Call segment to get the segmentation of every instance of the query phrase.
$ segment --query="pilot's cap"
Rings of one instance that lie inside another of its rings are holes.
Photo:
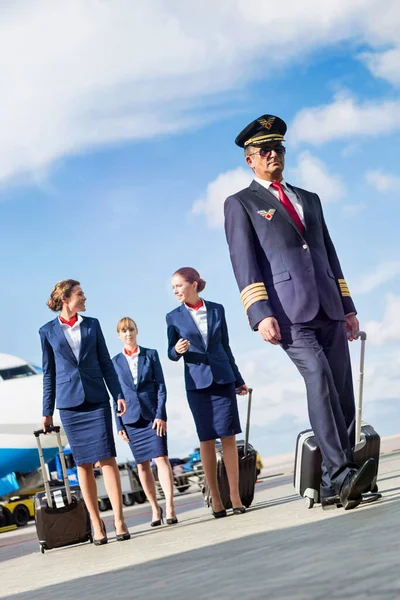
[[[284,135],[287,129],[286,123],[279,117],[267,114],[261,116],[253,121],[242,130],[235,139],[235,143],[240,147],[244,148],[250,145],[260,146],[267,143],[276,141],[280,142],[284,140]]]

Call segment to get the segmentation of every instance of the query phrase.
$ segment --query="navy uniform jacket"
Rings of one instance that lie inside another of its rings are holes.
[[[66,339],[58,317],[40,328],[39,332],[42,347],[43,385],[43,416],[53,416],[55,404],[57,409],[63,409],[77,407],[86,400],[91,403],[103,403],[109,401],[109,395],[104,380],[115,402],[123,397],[121,388],[107,348],[98,319],[84,316],[80,325],[81,333],[81,344],[78,362]]]
[[[138,366],[137,385],[134,384],[134,380],[127,361],[123,353],[114,356],[112,360],[120,381],[127,407],[126,413],[121,417],[116,416],[116,423],[118,432],[123,429],[123,423],[132,424],[138,421],[142,417],[147,420],[152,421],[157,418],[167,421],[166,408],[167,393],[162,368],[157,351],[152,349],[144,348],[140,346],[140,350],[138,358]]]
[[[171,360],[178,361],[183,355],[185,367],[185,384],[187,390],[203,389],[208,387],[214,382],[220,384],[235,383],[236,388],[244,385],[244,381],[239,371],[229,345],[229,340],[224,308],[222,305],[213,302],[205,301],[207,312],[208,338],[206,347],[200,332],[196,324],[184,304],[180,306],[166,315],[168,342],[168,355]],[[176,352],[175,346],[180,337],[190,341],[190,346],[187,352],[181,355]]]
[[[320,199],[316,194],[290,185],[300,199],[304,209],[305,232],[303,237],[286,209],[274,195],[254,180],[249,187],[225,199],[225,228],[233,269],[241,294],[241,298],[251,327],[257,330],[258,323],[266,317],[275,316],[280,324],[303,323],[310,321],[317,315],[320,305],[331,320],[344,320],[345,314],[356,312],[333,244],[324,220]]]

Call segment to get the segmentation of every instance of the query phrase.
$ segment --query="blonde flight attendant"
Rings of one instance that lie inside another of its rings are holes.
[[[137,464],[140,481],[152,508],[153,517],[150,524],[153,528],[163,523],[163,509],[158,504],[156,497],[156,487],[150,461],[154,459],[157,465],[158,475],[166,500],[166,523],[171,526],[178,522],[175,512],[173,497],[173,475],[168,457],[167,440],[166,388],[161,364],[156,350],[142,347],[137,345],[138,330],[135,321],[127,316],[118,321],[117,332],[124,345],[123,351],[112,359],[120,381],[127,407],[126,413],[122,416],[116,415],[116,422],[119,435],[129,444]]]

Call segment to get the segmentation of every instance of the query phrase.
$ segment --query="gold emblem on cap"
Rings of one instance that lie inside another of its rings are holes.
[[[273,116],[268,119],[262,119],[264,118],[259,119],[259,123],[269,130],[272,126],[275,120],[275,116]]]

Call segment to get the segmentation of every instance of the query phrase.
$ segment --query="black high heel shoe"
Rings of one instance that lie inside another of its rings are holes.
[[[246,512],[246,508],[243,506],[238,508],[233,508],[233,514],[235,515],[244,514]]]
[[[172,517],[174,518],[167,518],[166,521],[167,525],[173,525],[178,523],[178,518],[176,517]]]
[[[217,518],[222,518],[227,516],[227,512],[226,509],[224,509],[220,511],[216,511],[212,510],[212,515],[213,513],[214,518],[219,519]]]
[[[117,541],[122,541],[129,540],[131,537],[131,535],[128,530],[124,533],[120,534],[117,534],[115,525],[115,521],[114,523],[114,527]]]
[[[159,508],[160,518],[157,520],[151,522],[150,525],[151,527],[155,527],[160,526],[164,523],[163,514],[163,510],[161,506],[159,506]]]
[[[106,528],[103,520],[101,520],[103,537],[99,539],[94,538],[93,541],[94,545],[98,546],[102,545],[107,544],[108,540],[107,534],[106,532]]]

